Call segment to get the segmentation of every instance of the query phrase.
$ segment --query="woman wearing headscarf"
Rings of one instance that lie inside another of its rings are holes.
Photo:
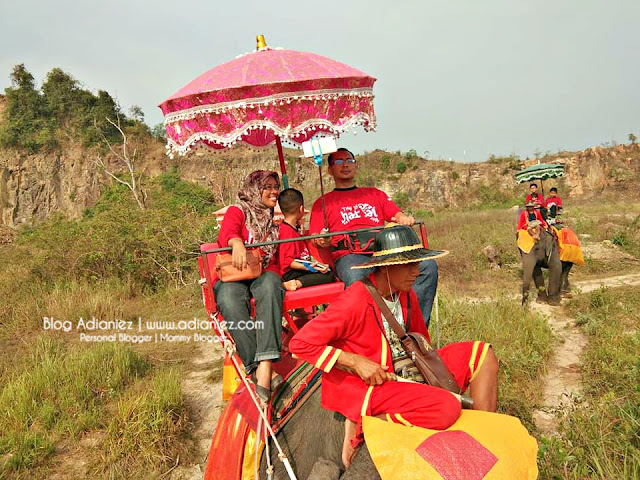
[[[282,308],[284,293],[277,263],[276,245],[261,247],[263,268],[262,275],[252,280],[229,282],[217,281],[214,286],[215,298],[248,374],[256,381],[256,391],[262,400],[269,401],[273,380],[281,378],[272,374],[272,362],[280,359],[281,351]],[[273,221],[273,211],[276,204],[280,186],[278,174],[272,171],[260,170],[253,172],[246,177],[237,196],[237,202],[229,207],[224,217],[218,238],[219,247],[232,247],[232,261],[234,268],[243,269],[247,264],[247,251],[245,244],[273,241],[279,239],[279,228]],[[253,296],[255,300],[255,322],[250,321],[250,300]]]

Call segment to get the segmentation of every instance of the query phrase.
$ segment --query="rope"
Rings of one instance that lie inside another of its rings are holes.
[[[435,315],[436,337],[436,348],[439,349],[440,347],[440,331],[439,314],[438,297],[437,290],[434,298],[435,308]]]
[[[250,385],[245,375],[240,375],[242,381],[249,394],[251,399],[255,406],[264,425],[265,430],[272,439],[277,450],[279,459],[282,461],[290,479],[291,480],[298,480],[292,468],[288,459],[284,453],[279,443],[266,415],[266,407],[263,411],[259,400]],[[217,319],[219,312],[214,312],[211,316],[221,339],[223,347],[228,354],[236,369],[239,373],[241,371],[240,367],[235,356],[235,346],[226,334]],[[260,432],[256,432],[258,438]],[[266,433],[264,438],[267,438]]]

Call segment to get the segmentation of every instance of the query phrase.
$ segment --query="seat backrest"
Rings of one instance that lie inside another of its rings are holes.
[[[206,253],[208,254],[203,254],[198,257],[198,262],[201,278],[201,285],[203,292],[203,301],[209,314],[213,314],[217,311],[217,307],[213,290],[213,286],[217,280],[217,275],[215,271],[216,258],[217,254],[215,253]],[[206,243],[200,245],[200,251],[203,252],[219,248],[218,243]]]

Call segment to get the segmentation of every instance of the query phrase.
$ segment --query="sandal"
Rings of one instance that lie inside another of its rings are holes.
[[[284,382],[283,378],[280,374],[276,374],[271,380],[270,388],[272,392],[276,391]],[[257,386],[259,386],[258,385],[256,373],[255,371],[251,373],[249,377],[253,384]],[[264,388],[266,391],[266,387],[261,387]]]
[[[271,399],[272,394],[271,390],[256,383],[255,386],[256,393],[259,399],[266,405],[268,405]]]

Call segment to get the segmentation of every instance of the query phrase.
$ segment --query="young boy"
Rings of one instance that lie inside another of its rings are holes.
[[[295,290],[299,288],[334,282],[334,276],[327,265],[319,264],[312,259],[307,248],[306,243],[302,240],[278,244],[278,261],[280,268],[280,274],[284,281],[283,286],[285,290]],[[284,217],[280,227],[279,240],[297,238],[301,236],[298,230],[299,223],[304,214],[304,201],[302,193],[295,189],[290,188],[282,191],[277,199]],[[302,264],[299,260],[307,261]],[[309,262],[307,267],[306,262]]]
[[[554,205],[557,211],[562,209],[562,202],[561,198],[557,196],[557,188],[553,186],[550,190],[550,194],[547,198],[545,202],[545,206],[549,212]],[[553,213],[552,216],[556,216]]]

